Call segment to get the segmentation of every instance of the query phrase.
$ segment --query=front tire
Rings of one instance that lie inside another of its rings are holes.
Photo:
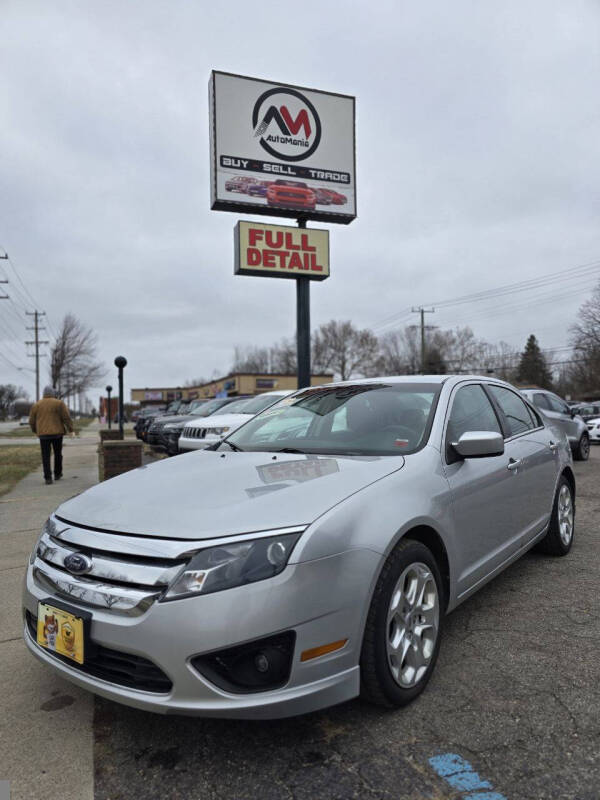
[[[388,558],[379,577],[372,599],[367,619],[360,660],[361,676],[361,694],[373,703],[390,708],[405,706],[423,691],[433,671],[438,654],[446,603],[443,581],[435,558],[426,546],[415,540],[403,539]]]
[[[583,433],[578,442],[573,452],[573,456],[574,460],[583,461],[587,461],[589,457],[590,448],[590,444],[589,437],[587,433]]]
[[[566,556],[573,545],[575,517],[575,508],[572,487],[564,475],[560,479],[554,501],[553,509],[548,532],[538,545],[539,550],[548,554],[556,556]]]

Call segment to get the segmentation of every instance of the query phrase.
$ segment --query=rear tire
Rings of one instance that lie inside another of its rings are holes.
[[[587,433],[583,433],[573,452],[574,460],[583,461],[587,461],[589,457],[590,448],[590,444],[589,437]]]
[[[538,544],[539,551],[555,556],[564,556],[568,554],[573,544],[575,521],[575,506],[572,487],[564,475],[560,479],[555,496],[551,518],[547,534]]]
[[[438,654],[446,605],[445,591],[439,568],[431,551],[420,542],[404,538],[392,552],[381,571],[371,602],[366,624],[360,660],[361,678],[361,694],[371,702],[389,708],[400,707],[409,703],[423,691],[433,671]]]

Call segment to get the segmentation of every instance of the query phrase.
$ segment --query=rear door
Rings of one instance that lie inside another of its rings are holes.
[[[541,531],[549,522],[552,507],[558,469],[558,451],[556,437],[549,428],[545,426],[540,415],[526,403],[520,394],[506,387],[488,383],[487,389],[500,415],[505,433],[505,450],[510,462],[509,466],[520,478],[517,496],[511,499],[520,531],[520,546],[525,545]]]

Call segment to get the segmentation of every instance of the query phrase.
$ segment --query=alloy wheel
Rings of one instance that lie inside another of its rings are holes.
[[[560,538],[565,547],[568,547],[572,539],[574,518],[572,498],[570,488],[564,483],[560,490],[558,500],[558,521]]]
[[[409,565],[402,573],[392,593],[387,618],[387,638],[386,643],[388,662],[394,680],[403,688],[412,688],[424,677],[434,652],[439,630],[439,597],[436,582],[430,568],[424,563],[418,562]]]

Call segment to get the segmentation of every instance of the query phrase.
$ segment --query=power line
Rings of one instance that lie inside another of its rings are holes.
[[[517,293],[530,291],[554,284],[579,280],[590,277],[594,274],[600,272],[600,260],[595,260],[572,268],[568,270],[562,270],[540,277],[501,286],[427,304],[440,309],[456,305],[480,302]],[[398,325],[410,315],[410,309],[403,309],[394,314],[382,319],[370,326],[372,329],[385,328],[391,325]]]

